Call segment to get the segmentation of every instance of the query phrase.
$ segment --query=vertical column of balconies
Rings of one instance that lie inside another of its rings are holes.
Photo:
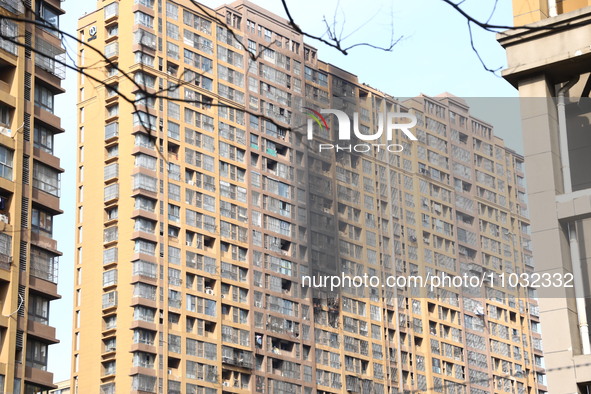
[[[3,307],[0,328],[2,337],[8,339],[0,351],[0,372],[2,376],[0,390],[20,392],[24,390],[52,388],[53,375],[47,371],[47,351],[49,345],[57,342],[54,328],[48,326],[50,301],[58,298],[57,289],[58,258],[60,254],[54,239],[53,217],[62,212],[59,208],[59,178],[62,171],[53,149],[54,135],[63,132],[59,118],[54,115],[55,107],[54,97],[63,92],[60,85],[64,69],[58,64],[62,57],[58,28],[59,15],[64,13],[55,1],[38,1],[31,6],[36,10],[35,18],[41,25],[36,25],[3,20],[1,28],[6,38],[0,41],[2,54],[0,78],[0,150],[2,155],[0,177],[0,218],[2,229],[2,244],[0,254],[0,283]],[[24,14],[24,4],[8,1],[0,4],[3,11],[18,17]]]
[[[299,276],[306,273],[309,249],[307,220],[305,211],[306,195],[303,151],[296,149],[300,136],[294,127],[301,106],[302,82],[302,65],[301,38],[288,32],[281,23],[272,22],[253,9],[243,14],[243,26],[246,31],[245,44],[255,58],[245,67],[249,110],[264,114],[260,117],[251,116],[248,125],[248,152],[250,160],[250,176],[252,187],[252,265],[254,288],[252,311],[254,319],[255,363],[255,384],[252,388],[258,392],[283,390],[293,392],[308,392],[313,385],[311,344],[313,340],[309,322],[311,316],[309,295],[300,288]]]

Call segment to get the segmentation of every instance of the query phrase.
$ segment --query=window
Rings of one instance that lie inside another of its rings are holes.
[[[26,361],[26,365],[30,367],[36,368],[45,371],[47,366],[47,349],[48,345],[44,343],[34,340],[29,340],[27,343]]]
[[[166,4],[166,16],[174,20],[178,20],[178,6],[175,4],[168,2]]]
[[[179,27],[176,25],[169,22],[166,23],[166,28],[167,36],[172,39],[177,40],[179,39]]]
[[[34,294],[29,294],[28,315],[30,319],[39,323],[45,324],[49,324],[49,300],[38,295]]]
[[[144,6],[149,8],[153,8],[154,2],[154,0],[135,0],[135,4],[140,4]]]
[[[135,145],[138,146],[144,147],[150,149],[154,149],[155,147],[154,139],[148,135],[146,134],[136,134],[135,137]]]
[[[132,385],[132,389],[136,391],[154,392],[156,381],[156,376],[151,376],[139,374],[133,376]]]
[[[135,166],[145,168],[154,171],[156,170],[157,159],[155,157],[141,153],[140,153],[135,156]]]
[[[118,42],[113,42],[106,45],[105,46],[104,54],[107,58],[109,57],[116,56],[119,54],[118,50],[119,50],[118,46]]]
[[[167,42],[167,55],[172,58],[176,60],[179,60],[179,46],[171,42]]]
[[[152,192],[156,193],[158,189],[157,188],[157,179],[153,177],[143,174],[134,174],[133,177],[133,189],[141,189]]]
[[[140,126],[147,130],[151,130],[155,131],[157,122],[156,121],[156,116],[149,114],[145,112],[140,111],[133,113],[133,126],[136,127]]]
[[[33,186],[38,189],[53,195],[59,197],[60,191],[60,178],[59,173],[57,170],[37,162],[34,162],[33,179]]]
[[[118,15],[118,3],[116,2],[112,2],[112,3],[104,7],[104,16],[105,20],[106,20],[114,16]]]
[[[10,127],[10,123],[11,123],[10,119],[11,111],[10,107],[3,105],[0,104],[0,125],[2,125],[6,127]]]
[[[113,104],[115,105],[108,106],[106,109],[107,113],[107,117],[113,117],[118,115],[119,113],[119,105],[117,104]]]
[[[152,75],[140,72],[139,72],[134,75],[134,81],[139,85],[145,88],[154,88],[156,83],[156,77]]]
[[[138,43],[141,45],[155,50],[156,48],[156,36],[153,34],[146,31],[142,29],[139,29],[134,32],[134,43]]]
[[[168,112],[168,117],[178,120],[180,120],[180,105],[171,101],[169,101],[167,106]],[[177,140],[179,139],[177,135]]]
[[[40,232],[45,233],[45,236],[52,237],[52,222],[53,216],[45,211],[40,210],[36,208],[33,208],[32,215],[32,230],[35,232]]]
[[[140,63],[147,66],[153,67],[154,63],[154,57],[143,52],[139,51],[135,53],[135,62]],[[148,98],[143,98],[141,94],[136,93],[136,99],[142,99],[143,103],[148,103]],[[150,106],[153,107],[153,105]]]
[[[52,113],[53,113],[54,109],[54,94],[47,88],[42,85],[37,85],[35,88],[35,105],[40,107]]]
[[[133,292],[134,297],[139,297],[148,299],[152,300],[156,300],[156,291],[157,287],[155,286],[140,282],[136,283],[135,282],[134,289],[134,294]]]
[[[114,248],[105,249],[103,252],[103,264],[109,264],[117,261],[118,259],[118,251],[117,247],[112,247]]]
[[[208,54],[213,54],[213,45],[212,41],[208,39],[190,31],[185,28],[183,33],[184,37],[184,41],[186,45],[190,45],[197,49],[202,51]]]
[[[106,287],[111,286],[117,284],[117,270],[115,269],[103,272],[103,287]]]
[[[169,204],[168,205],[168,220],[176,222],[180,222],[180,207],[175,205]]]
[[[11,256],[11,250],[12,238],[11,236],[4,233],[0,233],[0,255],[5,256]]]
[[[53,132],[44,126],[35,124],[34,131],[34,147],[42,150],[48,153],[53,154],[53,142],[54,136]]]
[[[118,25],[117,24],[107,27],[107,36],[108,38],[119,35],[118,34]]]
[[[154,321],[155,315],[155,310],[151,308],[139,305],[134,307],[134,320],[139,320],[148,322],[152,323]]]
[[[137,275],[152,278],[156,278],[158,270],[156,264],[141,260],[133,261],[133,275]]]
[[[0,145],[0,177],[10,180],[12,180],[13,153],[13,151],[5,147]]]
[[[156,205],[156,201],[142,196],[137,196],[135,199],[135,203],[134,208],[137,209],[144,210],[150,212],[154,212]]]
[[[4,19],[0,20],[0,34],[5,37],[18,37],[19,33],[18,32],[18,25],[12,21]],[[9,40],[0,39],[0,48],[14,55],[17,55],[17,44],[13,42],[7,41]],[[6,4],[5,2],[2,4]]]
[[[142,217],[137,217],[135,220],[134,226],[134,230],[149,233],[154,233],[156,226],[156,222],[153,221]]]
[[[149,28],[153,28],[153,22],[154,18],[151,16],[147,14],[140,11],[136,11],[134,15],[135,24],[143,25],[144,26]]]
[[[37,2],[38,11],[37,12],[43,23],[48,27],[43,29],[54,35],[58,35],[59,23],[59,14],[54,8],[49,6],[45,3],[41,1]]]
[[[140,239],[135,241],[135,245],[134,250],[135,253],[141,253],[150,255],[154,256],[155,254],[156,248],[156,244],[154,243]]]

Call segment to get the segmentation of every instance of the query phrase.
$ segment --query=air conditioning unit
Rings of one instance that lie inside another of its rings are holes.
[[[262,308],[262,302],[258,301],[255,301],[255,307]]]
[[[213,289],[209,288],[206,288],[205,291],[206,294],[212,295],[214,294]]]
[[[0,214],[0,221],[8,224],[9,222],[8,216],[3,214]]]
[[[227,382],[223,382],[223,386],[228,387],[230,386],[230,383],[226,381]]]
[[[8,129],[10,128],[0,126],[0,133],[5,135],[9,137],[11,137],[12,133],[11,129]]]
[[[190,180],[186,182],[190,185],[195,185],[195,182],[192,180]]]

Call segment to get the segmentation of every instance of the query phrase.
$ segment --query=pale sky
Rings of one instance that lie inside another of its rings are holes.
[[[353,49],[347,57],[319,43],[308,40],[318,51],[318,58],[357,75],[360,80],[395,97],[411,97],[420,93],[435,95],[446,91],[461,97],[497,97],[493,100],[470,100],[475,115],[499,127],[495,133],[505,139],[507,145],[521,151],[521,137],[518,125],[517,91],[503,79],[485,70],[471,48],[466,21],[441,0],[382,0],[374,1],[340,0],[340,9],[336,12],[337,0],[287,0],[293,17],[303,30],[318,35],[323,33],[323,15],[331,22],[336,14],[340,26],[344,20],[344,36],[350,35],[344,44],[364,42],[385,46],[389,44],[392,19],[396,36],[404,35],[404,39],[390,53],[363,47]],[[50,346],[48,370],[54,373],[55,381],[69,379],[70,369],[74,244],[76,120],[76,74],[69,71],[63,85],[68,92],[58,97],[56,114],[61,117],[66,133],[56,137],[56,154],[62,158],[62,166],[67,171],[62,176],[61,208],[66,212],[55,219],[55,237],[63,254],[60,260],[59,279],[59,291],[63,298],[51,303],[51,324],[57,328],[57,336],[61,343]],[[505,66],[504,50],[496,43],[494,34],[481,32],[474,28],[474,41],[490,69]],[[60,19],[61,29],[74,34],[78,18],[96,7],[94,0],[67,0],[61,3],[67,14]],[[504,25],[512,25],[511,0],[500,0],[492,22]],[[493,0],[467,0],[465,4],[475,16],[486,19],[492,10]],[[281,0],[253,0],[252,2],[283,17]],[[226,2],[209,0],[202,3],[215,7]],[[102,256],[97,256],[96,262],[102,261]]]

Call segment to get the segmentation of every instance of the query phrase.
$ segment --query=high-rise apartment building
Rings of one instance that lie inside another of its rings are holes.
[[[532,269],[522,158],[492,134],[492,126],[470,116],[466,102],[450,95],[432,98],[423,96],[403,102],[359,82],[354,75],[317,59],[317,52],[281,18],[245,0],[213,10],[189,1],[99,1],[97,10],[79,19],[80,61],[90,75],[79,79],[77,242],[72,378],[73,393],[165,392],[170,393],[314,393],[428,391],[454,393],[545,392],[545,379],[536,300],[522,289],[474,288],[345,288],[332,292],[302,287],[302,276],[318,272],[381,275],[409,275],[521,273]],[[358,112],[359,128],[364,134],[378,126],[381,112],[410,112],[417,117],[416,142],[395,130],[393,142],[405,148],[397,154],[370,146],[371,153],[319,150],[319,144],[333,141],[334,118],[325,126],[310,124],[314,139],[308,140],[304,106]]]
[[[0,309],[0,393],[35,393],[53,388],[53,374],[47,371],[48,346],[57,342],[54,328],[49,325],[50,302],[58,298],[57,287],[58,261],[60,254],[53,236],[53,218],[62,212],[59,206],[61,168],[59,159],[54,156],[54,136],[64,131],[60,125],[60,120],[55,114],[55,96],[63,92],[61,81],[65,75],[65,69],[61,63],[65,57],[58,30],[60,15],[64,13],[58,0],[14,1],[0,1],[0,29],[4,38],[0,40]],[[28,18],[31,22],[14,21],[22,18]]]
[[[589,258],[591,251],[589,243],[591,206],[589,196],[591,184],[590,166],[591,140],[589,126],[589,107],[590,76],[589,25],[591,21],[591,2],[583,0],[545,1],[528,1],[514,0],[514,25],[532,24],[533,29],[514,29],[500,34],[498,39],[507,51],[508,67],[503,73],[504,77],[518,89],[522,101],[521,106],[528,186],[532,223],[532,237],[537,272],[574,276],[573,287],[546,289],[540,296],[540,318],[544,332],[549,388],[551,393],[587,393],[591,388],[591,347],[589,333]]]

